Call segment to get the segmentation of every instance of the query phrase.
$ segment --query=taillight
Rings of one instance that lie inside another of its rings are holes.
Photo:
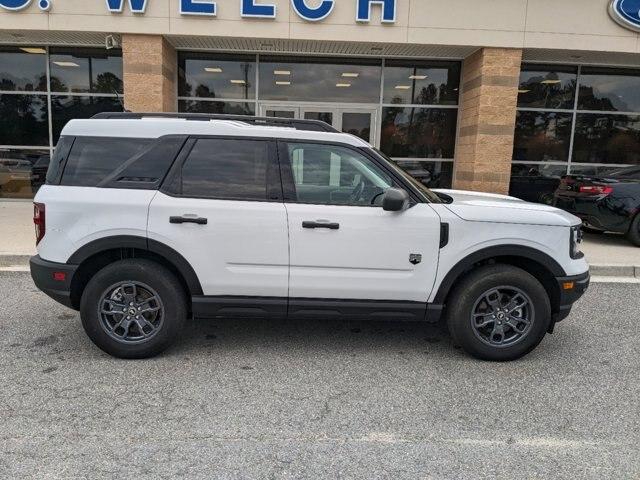
[[[45,210],[45,204],[39,203],[34,203],[34,215],[33,219],[35,227],[36,241],[37,246],[44,236],[46,231]]]
[[[608,195],[613,192],[613,188],[609,186],[602,186],[591,185],[587,186],[579,186],[579,192],[588,194],[593,195]]]

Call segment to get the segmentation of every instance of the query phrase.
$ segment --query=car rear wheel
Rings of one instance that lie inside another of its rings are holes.
[[[627,238],[636,246],[640,247],[640,214],[636,214],[636,215],[631,224],[629,230],[627,234]]]
[[[82,323],[86,333],[97,346],[107,353],[120,358],[146,358],[159,354],[171,345],[180,333],[187,317],[187,306],[185,293],[179,281],[169,270],[154,262],[143,259],[127,259],[110,264],[94,275],[88,284],[82,296],[80,308]]]
[[[471,272],[459,283],[451,294],[447,307],[447,323],[454,342],[461,346],[465,352],[479,359],[495,361],[506,361],[518,359],[533,350],[543,339],[548,329],[551,319],[551,309],[547,292],[537,279],[524,270],[509,265],[497,264],[479,268]]]

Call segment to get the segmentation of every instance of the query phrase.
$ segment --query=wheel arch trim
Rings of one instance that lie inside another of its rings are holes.
[[[520,245],[498,245],[481,249],[472,253],[460,261],[452,268],[447,273],[437,288],[437,292],[432,303],[437,304],[444,304],[451,289],[460,278],[477,263],[501,257],[518,257],[538,263],[545,268],[555,277],[561,277],[566,276],[566,272],[557,261],[547,254],[534,248]]]
[[[151,252],[161,257],[176,269],[182,276],[189,290],[190,295],[202,295],[203,293],[201,284],[195,271],[189,262],[178,252],[172,248],[158,241],[139,236],[127,235],[119,235],[100,238],[84,245],[74,252],[70,257],[66,263],[70,265],[80,265],[88,259],[103,252],[119,249],[137,249]]]

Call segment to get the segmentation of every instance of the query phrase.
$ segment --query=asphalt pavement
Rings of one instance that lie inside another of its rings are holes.
[[[640,284],[594,284],[569,317],[529,356],[517,362],[499,364],[474,361],[452,346],[448,334],[441,328],[414,323],[313,321],[221,321],[191,322],[177,346],[161,357],[138,362],[113,359],[93,346],[82,331],[78,315],[48,299],[35,289],[27,273],[0,271],[0,478],[172,478],[257,479],[640,479]]]

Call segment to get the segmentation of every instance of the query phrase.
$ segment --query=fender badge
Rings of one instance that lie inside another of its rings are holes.
[[[416,265],[422,262],[422,255],[420,254],[415,254],[411,253],[409,257],[409,262],[414,265]]]

